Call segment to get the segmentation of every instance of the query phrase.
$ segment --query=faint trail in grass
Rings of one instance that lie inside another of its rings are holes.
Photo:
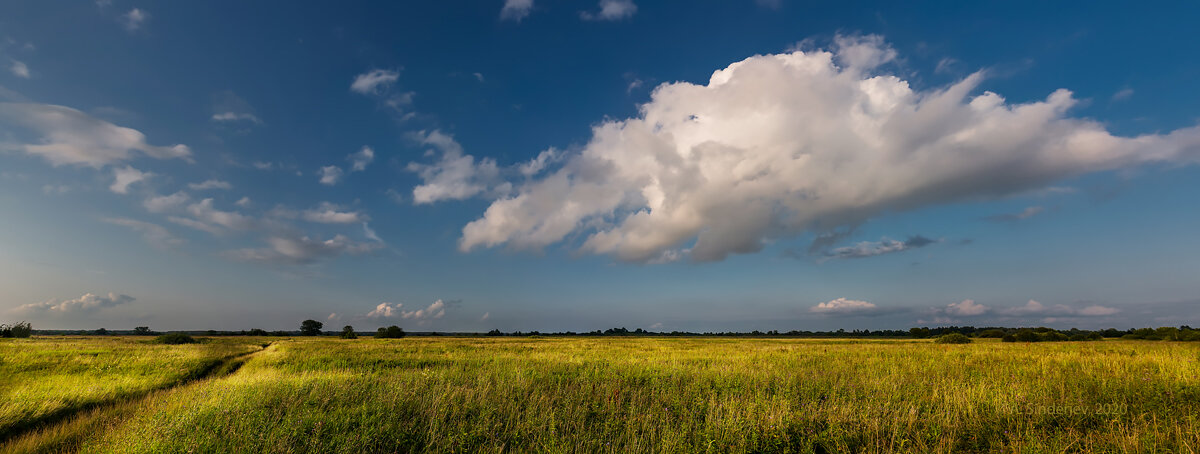
[[[0,453],[31,452],[73,452],[72,445],[76,444],[89,432],[87,429],[106,417],[130,412],[140,402],[153,394],[168,391],[203,380],[223,377],[233,374],[254,355],[263,352],[275,342],[261,343],[260,349],[216,359],[186,375],[179,380],[159,387],[129,394],[111,400],[100,402],[89,402],[59,410],[5,429],[0,435]],[[34,446],[23,446],[22,438],[40,438],[42,442],[49,438],[53,439],[49,445],[39,442]]]

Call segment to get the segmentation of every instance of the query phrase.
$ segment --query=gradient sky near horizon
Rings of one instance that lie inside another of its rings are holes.
[[[1088,328],[1200,324],[1200,116],[1199,3],[1143,8],[1102,1],[1081,9],[1049,2],[818,4],[796,1],[511,0],[329,4],[321,2],[66,0],[0,4],[0,322],[30,320],[36,328],[293,329],[306,317],[365,330],[392,324],[419,331],[585,331],[619,326],[669,331],[876,329],[947,325],[1037,325]]]

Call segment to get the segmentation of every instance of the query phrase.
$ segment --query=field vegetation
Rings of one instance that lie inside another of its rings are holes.
[[[1195,452],[1200,446],[1200,344],[1127,340],[1025,344],[977,337],[971,344],[940,344],[927,340],[893,340],[625,337],[593,338],[517,337],[424,337],[343,339],[327,336],[278,340],[250,356],[241,369],[95,410],[12,439],[0,451],[142,452],[778,452]],[[130,389],[150,389],[200,370],[205,360],[257,349],[256,339],[233,338],[196,344],[164,345],[123,338],[37,338],[3,343],[6,390],[14,408],[5,410],[10,422],[36,414],[22,411],[65,399],[49,390],[93,400],[110,398],[120,390],[94,394],[89,388],[130,379]],[[65,367],[25,371],[29,364],[45,364],[39,354]],[[42,352],[11,359],[8,353],[24,350]],[[10,393],[14,387],[37,388],[39,392]],[[55,386],[38,385],[47,377]]]

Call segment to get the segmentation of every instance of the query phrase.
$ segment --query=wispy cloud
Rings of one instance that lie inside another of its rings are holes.
[[[127,295],[111,293],[105,296],[88,293],[78,298],[67,300],[59,300],[55,299],[37,303],[33,303],[20,306],[15,310],[20,313],[64,315],[69,314],[90,313],[135,301],[133,297]]]
[[[501,10],[500,16],[501,20],[509,20],[519,22],[530,14],[533,7],[533,0],[505,0],[504,4]]]
[[[638,7],[632,0],[599,0],[599,11],[595,12],[584,11],[579,14],[585,20],[612,21],[624,19],[632,17],[637,11]]]
[[[363,94],[374,94],[393,84],[398,80],[399,74],[397,71],[381,69],[376,69],[356,76],[350,87],[351,91]]]

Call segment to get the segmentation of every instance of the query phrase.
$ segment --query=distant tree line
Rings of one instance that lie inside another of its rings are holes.
[[[967,326],[915,327],[908,330],[862,330],[810,331],[805,330],[732,332],[691,332],[683,331],[655,332],[639,328],[632,330],[623,327],[585,332],[565,331],[561,332],[517,331],[505,333],[496,328],[486,333],[444,333],[457,336],[549,336],[558,337],[581,336],[585,337],[632,336],[813,338],[934,338],[947,343],[962,343],[961,339],[998,338],[1005,342],[1040,342],[1087,341],[1114,338],[1141,340],[1200,341],[1200,330],[1185,325],[1177,327],[1142,328],[1122,330],[1111,328],[1102,330],[1056,329],[1044,327],[981,327]],[[358,337],[352,326],[347,325],[339,332],[322,331],[323,323],[312,319],[301,322],[300,331],[267,331],[259,328],[236,331],[173,331],[181,334],[215,336],[306,336],[337,335],[345,339],[354,339]],[[39,334],[105,335],[113,334],[161,335],[145,326],[139,326],[130,331],[109,330],[104,328],[93,330],[38,330]],[[380,327],[373,336],[377,338],[401,338],[407,335],[439,336],[445,334],[436,332],[422,332],[408,333],[398,326]],[[34,331],[29,323],[22,322],[11,325],[0,325],[0,337],[29,337]],[[952,333],[963,337],[947,338]]]

